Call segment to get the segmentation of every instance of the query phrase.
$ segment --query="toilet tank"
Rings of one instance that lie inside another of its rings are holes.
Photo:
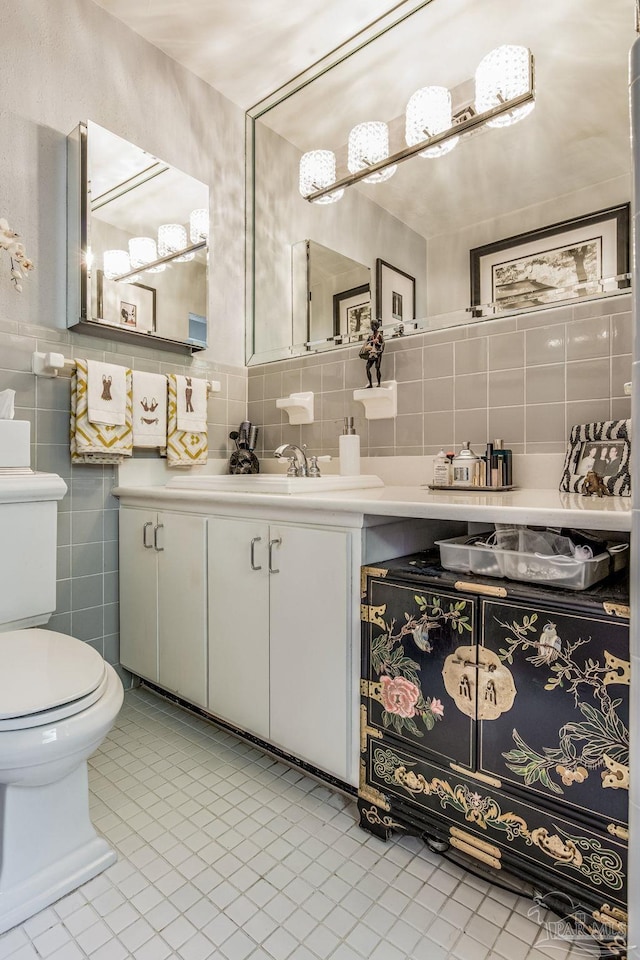
[[[0,474],[0,631],[47,622],[56,605],[57,501],[63,497],[67,488],[63,480],[56,475],[36,473]]]

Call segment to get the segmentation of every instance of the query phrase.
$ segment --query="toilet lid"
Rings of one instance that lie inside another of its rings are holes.
[[[0,721],[29,716],[78,701],[82,701],[97,690],[105,678],[105,663],[99,653],[86,643],[57,632],[35,628],[0,633]],[[83,708],[84,703],[79,703],[78,710]]]

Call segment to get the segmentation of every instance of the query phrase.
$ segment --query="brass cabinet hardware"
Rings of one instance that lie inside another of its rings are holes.
[[[362,604],[360,608],[361,613],[360,618],[362,622],[374,624],[383,628],[385,627],[383,616],[386,611],[386,604],[379,606],[373,606]]]
[[[471,771],[455,763],[450,763],[450,769],[465,776],[479,781],[485,784],[498,788],[502,788],[502,783],[500,779],[478,771]]]
[[[455,581],[454,588],[459,591],[462,591],[494,597],[504,598],[508,596],[506,588],[498,586],[487,585],[478,583],[461,581]]]
[[[450,827],[450,833],[452,837],[455,837],[493,857],[499,859],[501,858],[501,852],[498,847],[471,834],[457,827]]]
[[[450,839],[451,846],[472,857],[488,865],[497,870],[501,870],[501,864],[500,860],[489,855],[476,847],[471,845],[452,835]]]
[[[603,608],[606,613],[611,616],[615,616],[626,619],[629,619],[630,615],[630,606],[628,605],[611,602],[603,602]]]

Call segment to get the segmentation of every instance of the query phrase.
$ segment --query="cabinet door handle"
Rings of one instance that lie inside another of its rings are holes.
[[[158,531],[164,529],[164,524],[158,523],[154,528],[154,547],[157,552],[163,552],[165,547],[159,546],[158,535]]]
[[[282,543],[282,538],[277,538],[269,541],[269,573],[280,573],[279,569],[273,567],[272,563],[273,547]]]
[[[251,566],[251,570],[258,571],[262,569],[262,565],[255,565],[255,544],[261,542],[262,537],[254,537],[251,541],[251,560],[250,558]]]
[[[143,544],[144,548],[149,549],[153,547],[153,543],[148,542],[147,533],[148,528],[153,527],[153,521],[146,521],[143,526]]]

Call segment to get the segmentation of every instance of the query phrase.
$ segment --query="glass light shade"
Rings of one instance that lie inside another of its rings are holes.
[[[180,224],[162,224],[158,230],[158,253],[159,257],[167,256],[178,252],[184,250],[187,245],[187,232],[185,227]],[[194,252],[173,258],[177,262],[192,260],[195,256]]]
[[[200,242],[209,238],[209,210],[204,208],[200,208],[192,211],[190,215],[190,240],[192,244]]]
[[[335,154],[328,150],[315,150],[303,154],[300,160],[299,171],[299,191],[302,196],[306,197],[318,190],[331,186],[336,181],[336,161]],[[322,204],[328,204],[338,201],[344,194],[345,190],[341,189],[317,199],[311,202]]]
[[[110,249],[103,252],[103,270],[105,278],[112,280],[130,272],[131,268],[130,258],[127,251],[120,249]]]
[[[531,78],[531,53],[525,46],[503,45],[493,50],[485,56],[478,66],[475,76],[476,96],[476,110],[481,113],[493,108],[508,100],[528,92],[530,88]],[[535,103],[531,102],[506,113],[487,122],[487,126],[498,127],[511,125],[526,117],[533,109]]]
[[[386,159],[389,155],[389,137],[387,124],[380,121],[371,121],[358,124],[350,131],[348,143],[348,168],[351,173],[356,173],[371,165]],[[362,179],[368,183],[376,183],[388,180],[397,170],[396,164]]]
[[[158,259],[158,254],[155,239],[148,237],[137,237],[129,240],[129,253],[131,265],[131,269],[144,268],[150,263]],[[153,273],[164,271],[166,264],[161,264],[151,268],[148,268],[148,272]]]
[[[405,127],[406,142],[408,146],[414,146],[430,136],[449,130],[452,125],[452,117],[451,94],[447,88],[439,86],[429,86],[417,90],[409,99],[406,110]],[[442,156],[450,152],[459,141],[459,137],[453,137],[449,140],[420,152],[419,156],[431,158]]]

